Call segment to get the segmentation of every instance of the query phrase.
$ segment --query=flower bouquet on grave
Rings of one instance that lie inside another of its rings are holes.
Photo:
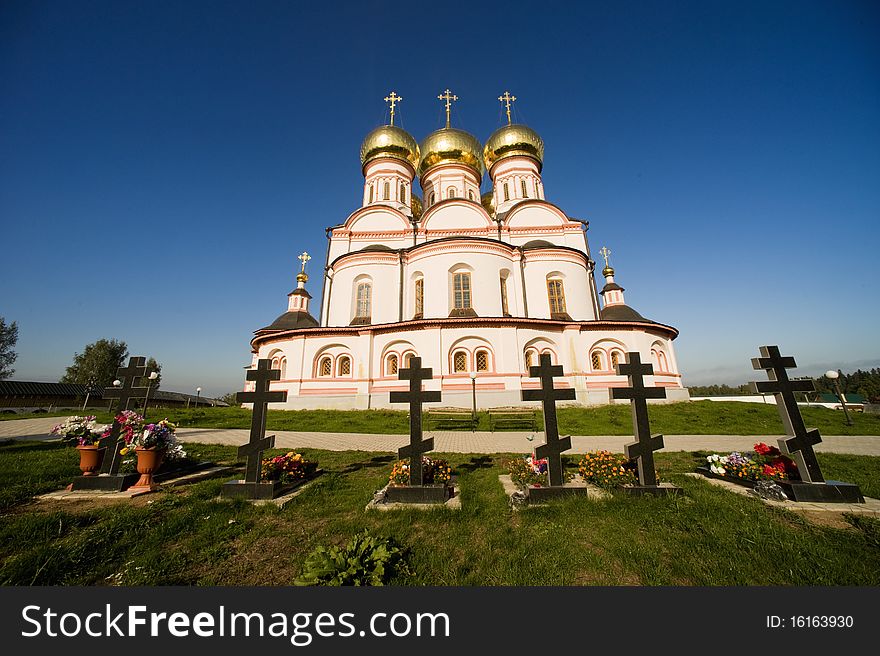
[[[126,445],[121,451],[124,455],[133,449],[137,456],[137,470],[141,477],[134,487],[153,490],[157,488],[153,480],[153,476],[158,470],[166,458],[170,460],[186,458],[186,453],[178,442],[175,434],[176,426],[165,419],[161,421],[144,425],[141,430],[126,431],[121,433]],[[136,417],[131,419],[136,422]]]
[[[318,462],[306,460],[301,454],[291,451],[285,454],[262,460],[261,472],[263,480],[269,482],[280,482],[284,484],[293,484],[310,478],[317,470]]]
[[[546,458],[537,458],[535,454],[519,458],[515,458],[507,463],[508,470],[512,481],[517,485],[521,487],[547,487],[549,483],[548,476],[548,462]],[[572,476],[567,470],[564,474],[564,481],[567,482],[571,480]]]
[[[734,452],[723,456],[719,454],[712,454],[706,457],[707,464],[705,469],[716,476],[732,480],[736,482],[753,483],[760,481],[800,480],[796,464],[792,459],[782,453],[775,447],[760,442],[754,445],[754,451],[742,453]]]
[[[447,485],[451,479],[451,467],[447,461],[439,458],[432,458],[422,455],[423,480],[425,485]],[[396,461],[393,465],[391,473],[389,477],[389,486],[408,486],[410,483],[410,463],[408,458]]]
[[[96,416],[76,416],[68,417],[64,422],[53,427],[51,434],[60,435],[64,443],[76,447],[80,455],[80,461],[79,466],[83,476],[95,476],[100,468],[105,449],[99,448],[98,444],[104,433],[110,429],[106,426],[96,424]]]
[[[616,488],[625,485],[632,485],[638,482],[638,470],[636,462],[627,458],[624,454],[614,453],[604,450],[586,453],[579,464],[579,471],[584,482],[606,489]]]

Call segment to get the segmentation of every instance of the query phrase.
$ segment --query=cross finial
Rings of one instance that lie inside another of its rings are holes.
[[[606,267],[610,267],[609,261],[609,257],[612,251],[605,246],[603,246],[599,252],[604,258]]]
[[[402,101],[403,99],[401,96],[397,95],[395,91],[392,90],[389,95],[384,98],[386,102],[390,103],[390,125],[394,127],[394,122],[395,108],[396,104]]]
[[[447,88],[442,94],[438,95],[438,99],[445,101],[446,119],[446,128],[450,128],[450,117],[451,101],[457,101],[458,97],[455,95]]]
[[[499,101],[505,104],[506,111],[508,123],[509,126],[511,122],[511,112],[510,110],[511,104],[517,100],[515,96],[511,95],[508,91],[505,91],[503,95],[498,97]]]
[[[307,262],[313,258],[306,252],[304,252],[296,258],[301,261],[302,265],[301,273],[304,273]]]

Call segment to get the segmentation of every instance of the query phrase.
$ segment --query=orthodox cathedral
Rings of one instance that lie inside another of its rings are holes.
[[[251,343],[254,362],[269,358],[282,375],[271,389],[288,391],[287,402],[272,407],[359,409],[389,407],[389,391],[408,389],[397,373],[416,355],[435,375],[423,388],[442,391],[442,406],[471,408],[473,389],[480,408],[524,405],[520,390],[538,388],[538,380],[529,377],[529,369],[546,352],[566,373],[556,386],[574,388],[578,405],[611,403],[609,388],[627,385],[626,377],[614,374],[626,351],[638,351],[655,369],[646,384],[667,388],[667,400],[687,400],[673,346],[677,329],[645,318],[624,302],[624,288],[616,282],[607,247],[602,249],[604,286],[597,288],[585,222],[575,221],[546,198],[542,175],[544,143],[532,128],[511,122],[510,107],[515,98],[506,92],[498,99],[506,106],[507,124],[495,131],[482,147],[476,136],[450,125],[450,106],[458,98],[447,89],[438,98],[445,103],[446,125],[419,142],[394,123],[395,107],[403,99],[393,91],[385,100],[390,104],[390,123],[368,133],[360,149],[364,184],[361,205],[343,223],[327,229],[328,245],[320,309],[312,314],[305,269],[310,256],[303,252],[296,287],[288,296],[288,309],[272,323],[256,331]],[[491,179],[492,190],[480,195],[484,174]]]

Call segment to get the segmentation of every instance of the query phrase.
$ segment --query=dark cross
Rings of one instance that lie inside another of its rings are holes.
[[[628,376],[630,387],[622,388],[612,388],[612,399],[630,399],[634,432],[637,442],[625,445],[626,456],[630,459],[636,459],[640,484],[644,486],[658,486],[654,463],[653,452],[664,447],[662,434],[651,435],[647,407],[647,399],[656,398],[666,398],[666,389],[659,387],[645,387],[643,376],[653,374],[653,366],[649,363],[641,363],[639,352],[629,352],[626,356],[626,364],[616,364],[615,369],[617,374]]]
[[[552,365],[551,354],[545,353],[540,355],[540,366],[530,366],[530,377],[538,377],[541,382],[541,390],[521,390],[522,401],[542,401],[544,424],[545,444],[538,446],[535,451],[536,458],[547,458],[549,482],[550,486],[563,486],[564,477],[561,454],[571,448],[571,436],[559,437],[556,409],[556,400],[573,400],[577,397],[574,389],[554,389],[553,378],[564,375],[562,365]]]
[[[789,437],[778,440],[781,451],[792,456],[798,467],[801,478],[804,482],[825,483],[813,446],[822,442],[818,429],[806,429],[801,413],[794,396],[794,392],[808,392],[814,390],[813,380],[789,380],[786,370],[797,367],[794,358],[790,356],[781,356],[778,346],[761,346],[760,351],[762,357],[752,359],[753,368],[757,370],[763,369],[767,371],[769,381],[750,382],[753,391],[761,394],[774,393],[780,415]]]
[[[432,379],[432,368],[421,368],[421,358],[413,356],[410,360],[410,367],[398,370],[398,376],[400,380],[410,380],[409,391],[390,391],[390,403],[410,403],[410,444],[399,449],[398,454],[399,459],[410,458],[410,486],[420,486],[424,485],[422,462],[422,454],[431,451],[434,447],[433,437],[423,441],[422,422],[422,404],[426,402],[439,402],[441,398],[441,391],[422,391],[422,381]]]
[[[141,380],[147,375],[146,358],[142,356],[130,357],[128,366],[117,368],[117,377],[123,384],[119,387],[106,387],[104,393],[104,398],[119,400],[118,410],[115,416],[109,436],[101,442],[101,446],[109,448],[103,460],[100,473],[104,474],[117,475],[121,462],[121,450],[125,445],[119,440],[121,427],[115,417],[123,410],[127,409],[130,400],[144,398],[147,388],[134,386],[135,380]]]
[[[236,400],[241,403],[253,403],[251,428],[249,442],[238,449],[238,457],[248,457],[245,472],[245,481],[249,483],[259,483],[261,476],[262,452],[273,447],[275,436],[265,436],[267,403],[282,402],[287,399],[287,391],[269,391],[270,381],[281,380],[281,369],[271,369],[271,359],[259,359],[257,368],[248,370],[246,376],[247,380],[254,381],[255,386],[254,391],[248,392],[244,391],[236,393]]]

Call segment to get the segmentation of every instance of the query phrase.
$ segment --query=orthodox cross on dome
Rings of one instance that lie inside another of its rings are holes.
[[[396,104],[404,99],[395,93],[397,92],[393,91],[383,99],[390,104],[390,125],[394,127],[394,122],[395,108]]]
[[[259,484],[261,475],[262,452],[274,446],[275,435],[265,437],[267,404],[273,402],[284,402],[287,398],[287,391],[269,391],[270,381],[281,380],[281,369],[271,369],[271,359],[259,359],[257,368],[249,370],[246,375],[247,380],[255,382],[254,391],[248,392],[238,392],[235,399],[240,403],[253,403],[252,420],[249,442],[238,449],[238,457],[248,457],[245,472],[245,482]]]
[[[432,438],[423,440],[422,423],[422,403],[429,402],[439,402],[441,398],[441,391],[422,391],[422,381],[432,379],[432,368],[421,368],[421,358],[413,356],[410,360],[409,368],[398,369],[398,376],[400,380],[410,380],[409,391],[390,391],[390,403],[410,403],[410,444],[399,449],[398,454],[399,459],[410,458],[410,475],[409,486],[420,486],[424,485],[422,462],[422,454],[434,449],[434,442]]]
[[[523,401],[541,401],[544,419],[545,444],[538,446],[535,451],[536,458],[547,458],[549,482],[550,486],[562,486],[564,482],[561,454],[571,448],[571,436],[559,437],[556,407],[556,400],[572,400],[576,398],[574,389],[554,389],[553,378],[564,375],[562,365],[552,365],[551,354],[545,353],[540,355],[540,365],[529,367],[530,376],[539,378],[541,382],[541,390],[522,390],[521,395]]]
[[[605,262],[606,268],[610,267],[609,260],[609,256],[611,255],[612,251],[605,246],[603,246],[599,252],[603,257]]]
[[[641,486],[658,486],[654,464],[653,452],[664,447],[663,434],[651,435],[647,407],[647,398],[666,398],[666,390],[660,387],[648,388],[644,386],[643,375],[653,375],[653,366],[649,363],[641,363],[639,352],[628,352],[626,356],[626,364],[617,364],[615,368],[618,375],[628,375],[630,387],[620,388],[612,388],[612,399],[631,399],[633,429],[637,442],[625,445],[626,456],[630,459],[636,459]]]
[[[110,387],[106,388],[103,395],[105,399],[119,399],[119,404],[116,416],[122,411],[128,409],[128,404],[131,399],[140,399],[146,397],[147,387],[134,386],[135,380],[141,380],[148,375],[145,357],[141,356],[130,357],[128,367],[118,367],[116,377],[123,382],[120,387]],[[102,462],[101,473],[113,475],[117,475],[121,462],[121,450],[124,444],[120,439],[121,424],[114,418],[109,436],[102,442],[102,446],[108,447],[107,453],[110,457],[105,457]]]
[[[443,93],[437,96],[438,99],[445,101],[446,121],[446,128],[450,128],[450,120],[451,102],[459,100],[458,96],[455,95],[447,88]]]
[[[304,273],[307,262],[310,261],[311,257],[307,252],[304,252],[296,258],[301,261],[302,265],[301,273]]]
[[[770,381],[750,382],[752,389],[758,393],[774,393],[780,416],[787,430],[787,437],[778,440],[781,451],[792,456],[797,465],[801,478],[804,482],[825,483],[813,446],[822,442],[818,429],[807,429],[793,393],[814,391],[813,380],[790,380],[785,370],[797,367],[794,358],[790,356],[781,356],[778,346],[761,346],[760,351],[762,357],[752,359],[753,369],[765,369]]]
[[[513,96],[506,90],[503,95],[498,97],[499,101],[505,104],[506,111],[508,123],[509,126],[512,123],[511,118],[511,104],[517,100],[515,96]]]

